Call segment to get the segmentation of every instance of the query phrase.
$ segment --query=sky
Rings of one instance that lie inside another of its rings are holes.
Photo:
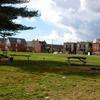
[[[65,42],[69,42],[86,41],[90,41],[100,37],[100,0],[30,0],[30,3],[24,5],[27,6],[29,9],[34,10],[40,10],[38,11],[42,14],[41,15],[40,17],[26,18],[22,19],[20,16],[16,21],[18,23],[23,23],[23,24],[35,27],[37,28],[33,30],[23,31],[22,31],[15,36],[15,37],[24,38],[28,41],[30,41],[34,39],[43,40],[44,40],[48,43],[61,44],[62,44]]]

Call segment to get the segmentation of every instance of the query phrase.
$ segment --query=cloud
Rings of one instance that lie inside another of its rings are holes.
[[[46,42],[51,44],[52,42],[52,41],[56,43],[57,44],[63,43],[63,35],[60,33],[54,30],[50,33],[48,33],[48,35],[43,36],[39,36],[38,39],[44,41],[45,39]]]
[[[41,13],[41,19],[45,21],[45,22],[49,22],[63,30],[65,31],[62,33],[65,38],[64,39],[73,41],[78,40],[91,40],[98,37],[99,36],[100,28],[100,0],[31,0],[31,2],[27,5],[30,7],[37,9],[39,9]],[[60,37],[58,38],[62,38],[61,41],[64,38]],[[44,36],[45,40],[47,37]]]
[[[78,35],[74,33],[73,33],[64,33],[63,38],[63,42],[77,42],[82,40],[78,37]]]
[[[81,40],[77,37],[77,34],[69,33],[64,32],[66,33],[60,33],[55,30],[54,29],[51,33],[47,33],[49,34],[44,36],[39,36],[38,39],[42,41],[44,41],[44,39],[47,43],[51,44],[53,42],[56,44],[63,44],[65,42],[76,42]],[[74,37],[74,38],[73,39],[73,37]],[[36,39],[37,39],[37,38],[36,37]]]
[[[99,12],[100,14],[100,0],[81,0],[81,8],[83,9],[87,9],[95,12]]]

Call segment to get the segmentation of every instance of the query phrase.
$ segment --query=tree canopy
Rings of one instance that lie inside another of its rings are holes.
[[[14,34],[20,30],[24,30],[33,29],[34,27],[27,26],[20,24],[18,24],[15,22],[13,20],[18,18],[19,16],[24,17],[37,17],[38,15],[38,11],[30,10],[29,11],[27,7],[24,7],[14,6],[15,4],[19,4],[19,5],[23,3],[27,3],[30,1],[28,0],[0,0],[0,34],[2,37],[16,35]],[[10,4],[12,5],[9,5]]]

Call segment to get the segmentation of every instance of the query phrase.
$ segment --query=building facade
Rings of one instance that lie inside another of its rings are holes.
[[[9,50],[12,51],[27,51],[27,44],[25,39],[19,38],[7,38],[6,44],[7,44]]]
[[[73,42],[66,42],[65,44],[64,42],[63,49],[64,54],[65,53],[72,54],[76,54],[76,48],[77,44]]]
[[[43,53],[47,52],[50,53],[57,52],[61,52],[71,54],[90,54],[88,53],[93,54],[100,54],[100,39],[96,39],[95,41],[91,42],[76,42],[78,43],[72,42],[66,42],[62,45],[50,44],[48,44],[44,41],[35,40],[26,42],[26,40],[21,38],[9,38],[11,37],[7,38],[5,44],[3,38],[0,38],[0,50],[5,51],[5,50],[16,51],[24,51],[35,52],[40,53],[44,52]]]
[[[3,51],[5,47],[4,41],[3,38],[0,38],[0,51]]]
[[[27,51],[30,52],[34,52],[34,49],[32,41],[27,41]]]
[[[76,53],[81,54],[88,54],[89,51],[91,55],[92,53],[92,42],[77,42],[77,46]]]
[[[34,52],[41,53],[41,52],[45,52],[46,50],[46,42],[45,41],[33,40],[32,42],[34,50]]]
[[[46,52],[50,53],[57,52],[63,52],[63,45],[51,44],[46,44]]]
[[[89,51],[91,55],[92,53],[92,42],[76,42],[78,43],[70,42],[66,42],[66,44],[65,42],[63,46],[64,50],[63,48],[64,53],[73,54],[88,54]]]
[[[92,46],[93,50],[93,54],[100,55],[100,39],[95,39],[97,40],[93,42],[93,48]]]

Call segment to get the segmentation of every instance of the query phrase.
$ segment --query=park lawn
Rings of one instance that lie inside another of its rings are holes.
[[[83,65],[79,62],[75,60],[74,60],[71,62],[75,65],[69,66],[67,65],[67,61],[66,56],[69,56],[65,54],[61,54],[53,55],[55,54],[33,53],[23,53],[21,52],[17,54],[30,54],[31,56],[30,60],[28,63],[27,58],[23,57],[14,57],[14,61],[13,63],[5,62],[0,63],[0,100],[99,100],[100,98],[100,73],[98,72],[93,72],[89,69],[92,68],[96,67],[99,68],[100,66],[100,56],[87,56],[88,62],[86,65]],[[8,53],[11,54],[12,52]],[[13,54],[15,53],[14,51]]]

